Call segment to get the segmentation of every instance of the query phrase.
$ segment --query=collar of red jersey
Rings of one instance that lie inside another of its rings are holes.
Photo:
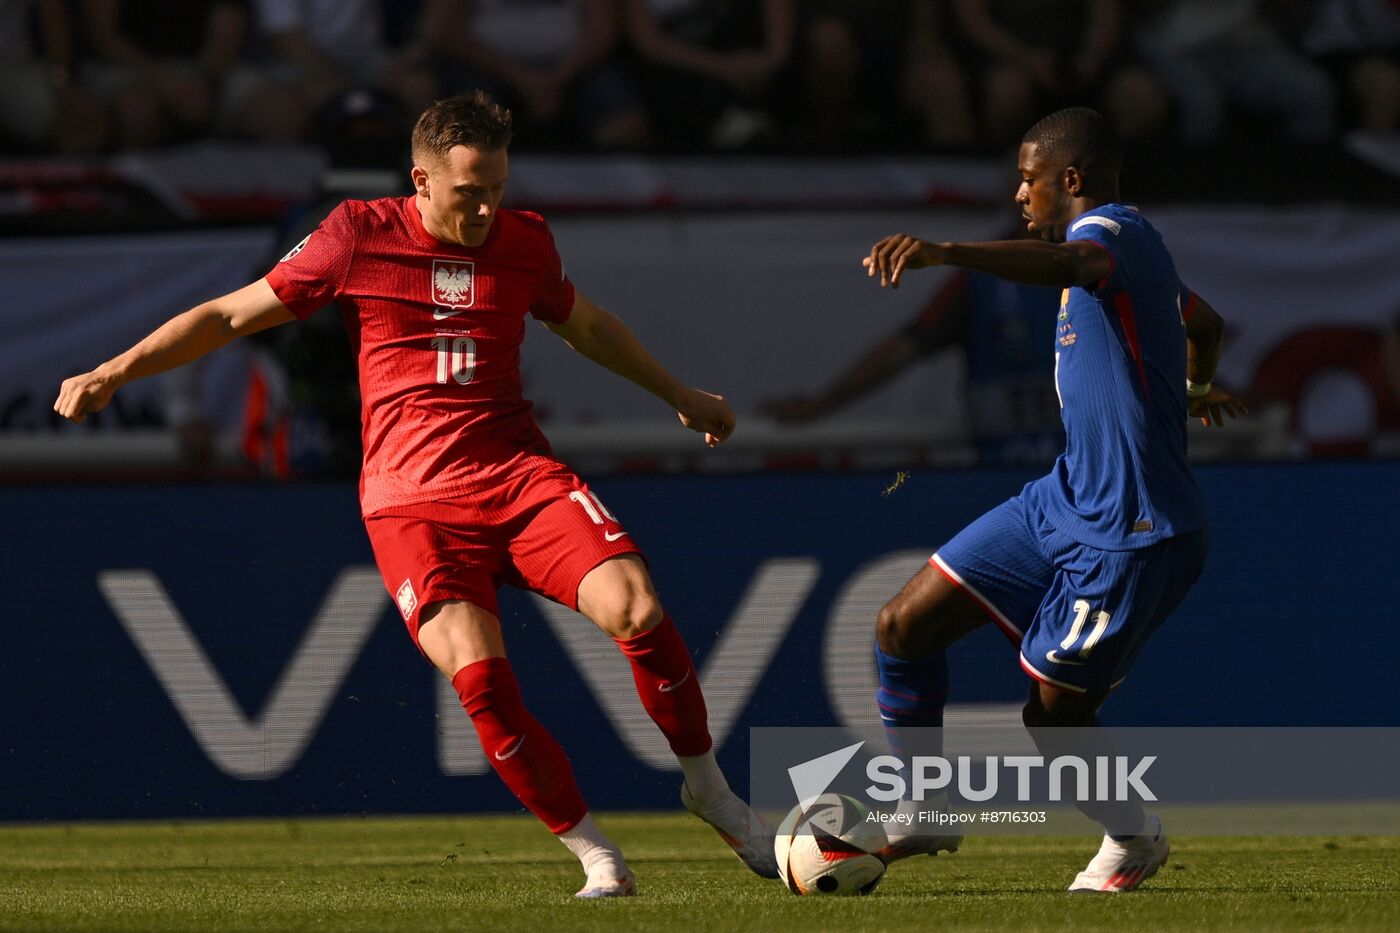
[[[406,203],[404,209],[415,236],[422,245],[437,250],[447,250],[469,255],[473,255],[490,246],[494,240],[500,225],[501,212],[498,212],[485,241],[479,246],[469,247],[440,240],[427,231],[418,206],[416,195],[408,195],[405,199]]]

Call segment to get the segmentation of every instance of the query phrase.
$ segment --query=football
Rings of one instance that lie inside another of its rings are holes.
[[[885,874],[886,864],[875,854],[887,844],[886,834],[879,823],[868,820],[869,810],[854,798],[837,794],[823,794],[806,807],[795,807],[784,820],[776,833],[775,854],[781,878],[793,893],[801,895],[867,895],[877,887]]]

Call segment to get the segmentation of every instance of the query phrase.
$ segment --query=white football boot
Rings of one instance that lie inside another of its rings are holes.
[[[681,800],[687,810],[714,828],[747,867],[762,878],[779,878],[774,849],[775,831],[767,821],[730,791],[716,802],[701,802],[692,795],[687,784],[682,783]]]
[[[1099,851],[1086,868],[1078,874],[1068,890],[1074,892],[1125,892],[1134,890],[1144,881],[1153,876],[1168,859],[1170,848],[1158,817],[1148,816],[1147,833],[1119,842],[1106,835]]]
[[[886,828],[888,844],[876,853],[887,865],[899,860],[918,855],[936,856],[940,852],[954,853],[958,850],[964,838],[962,834],[930,832],[928,828],[919,828],[917,822],[905,829],[895,829],[904,824],[892,824]],[[930,812],[947,810],[946,797],[941,794],[923,805],[907,800],[900,800],[895,812],[910,814],[916,821],[922,809]]]
[[[583,888],[575,894],[575,898],[590,899],[636,896],[638,892],[635,875],[628,869],[624,867],[619,870],[614,863],[603,863],[590,872]]]
[[[919,855],[935,856],[940,852],[954,853],[958,850],[964,838],[962,834],[928,835],[911,834],[906,836],[890,836],[889,843],[875,854],[887,864],[906,858]]]

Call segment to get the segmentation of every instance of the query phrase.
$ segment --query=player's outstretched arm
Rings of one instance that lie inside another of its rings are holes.
[[[106,406],[117,389],[132,381],[169,370],[194,360],[223,346],[235,338],[294,320],[293,315],[277,297],[265,279],[260,279],[248,286],[195,307],[171,319],[127,351],[88,372],[68,378],[63,382],[53,409],[71,422],[79,422]]]
[[[902,233],[879,240],[862,263],[870,277],[879,275],[881,286],[898,287],[903,271],[939,265],[952,265],[983,272],[1025,284],[1053,287],[1089,286],[1101,281],[1112,271],[1112,260],[1106,251],[1086,241],[1050,242],[1025,239],[964,243],[932,243]]]
[[[1225,414],[1233,419],[1249,411],[1244,403],[1223,390],[1212,385],[1223,346],[1225,326],[1223,320],[1213,307],[1198,295],[1194,295],[1192,312],[1186,321],[1188,417],[1199,417],[1203,425],[1223,427]]]
[[[593,303],[576,290],[574,304],[569,317],[563,324],[549,324],[550,329],[565,340],[575,350],[596,363],[624,377],[655,395],[674,408],[684,426],[705,435],[706,444],[713,447],[726,440],[735,428],[735,417],[724,397],[683,385],[653,357],[621,320]]]

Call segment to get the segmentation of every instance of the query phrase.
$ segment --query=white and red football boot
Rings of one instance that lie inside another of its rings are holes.
[[[1119,842],[1106,835],[1099,851],[1086,868],[1078,874],[1068,890],[1074,892],[1125,892],[1134,890],[1144,881],[1153,876],[1168,859],[1170,848],[1158,817],[1149,815],[1146,833]]]
[[[717,800],[703,802],[694,797],[687,784],[683,784],[681,790],[682,803],[687,810],[714,828],[745,865],[756,874],[765,878],[779,878],[774,850],[775,831],[769,823],[734,794],[728,791]]]

